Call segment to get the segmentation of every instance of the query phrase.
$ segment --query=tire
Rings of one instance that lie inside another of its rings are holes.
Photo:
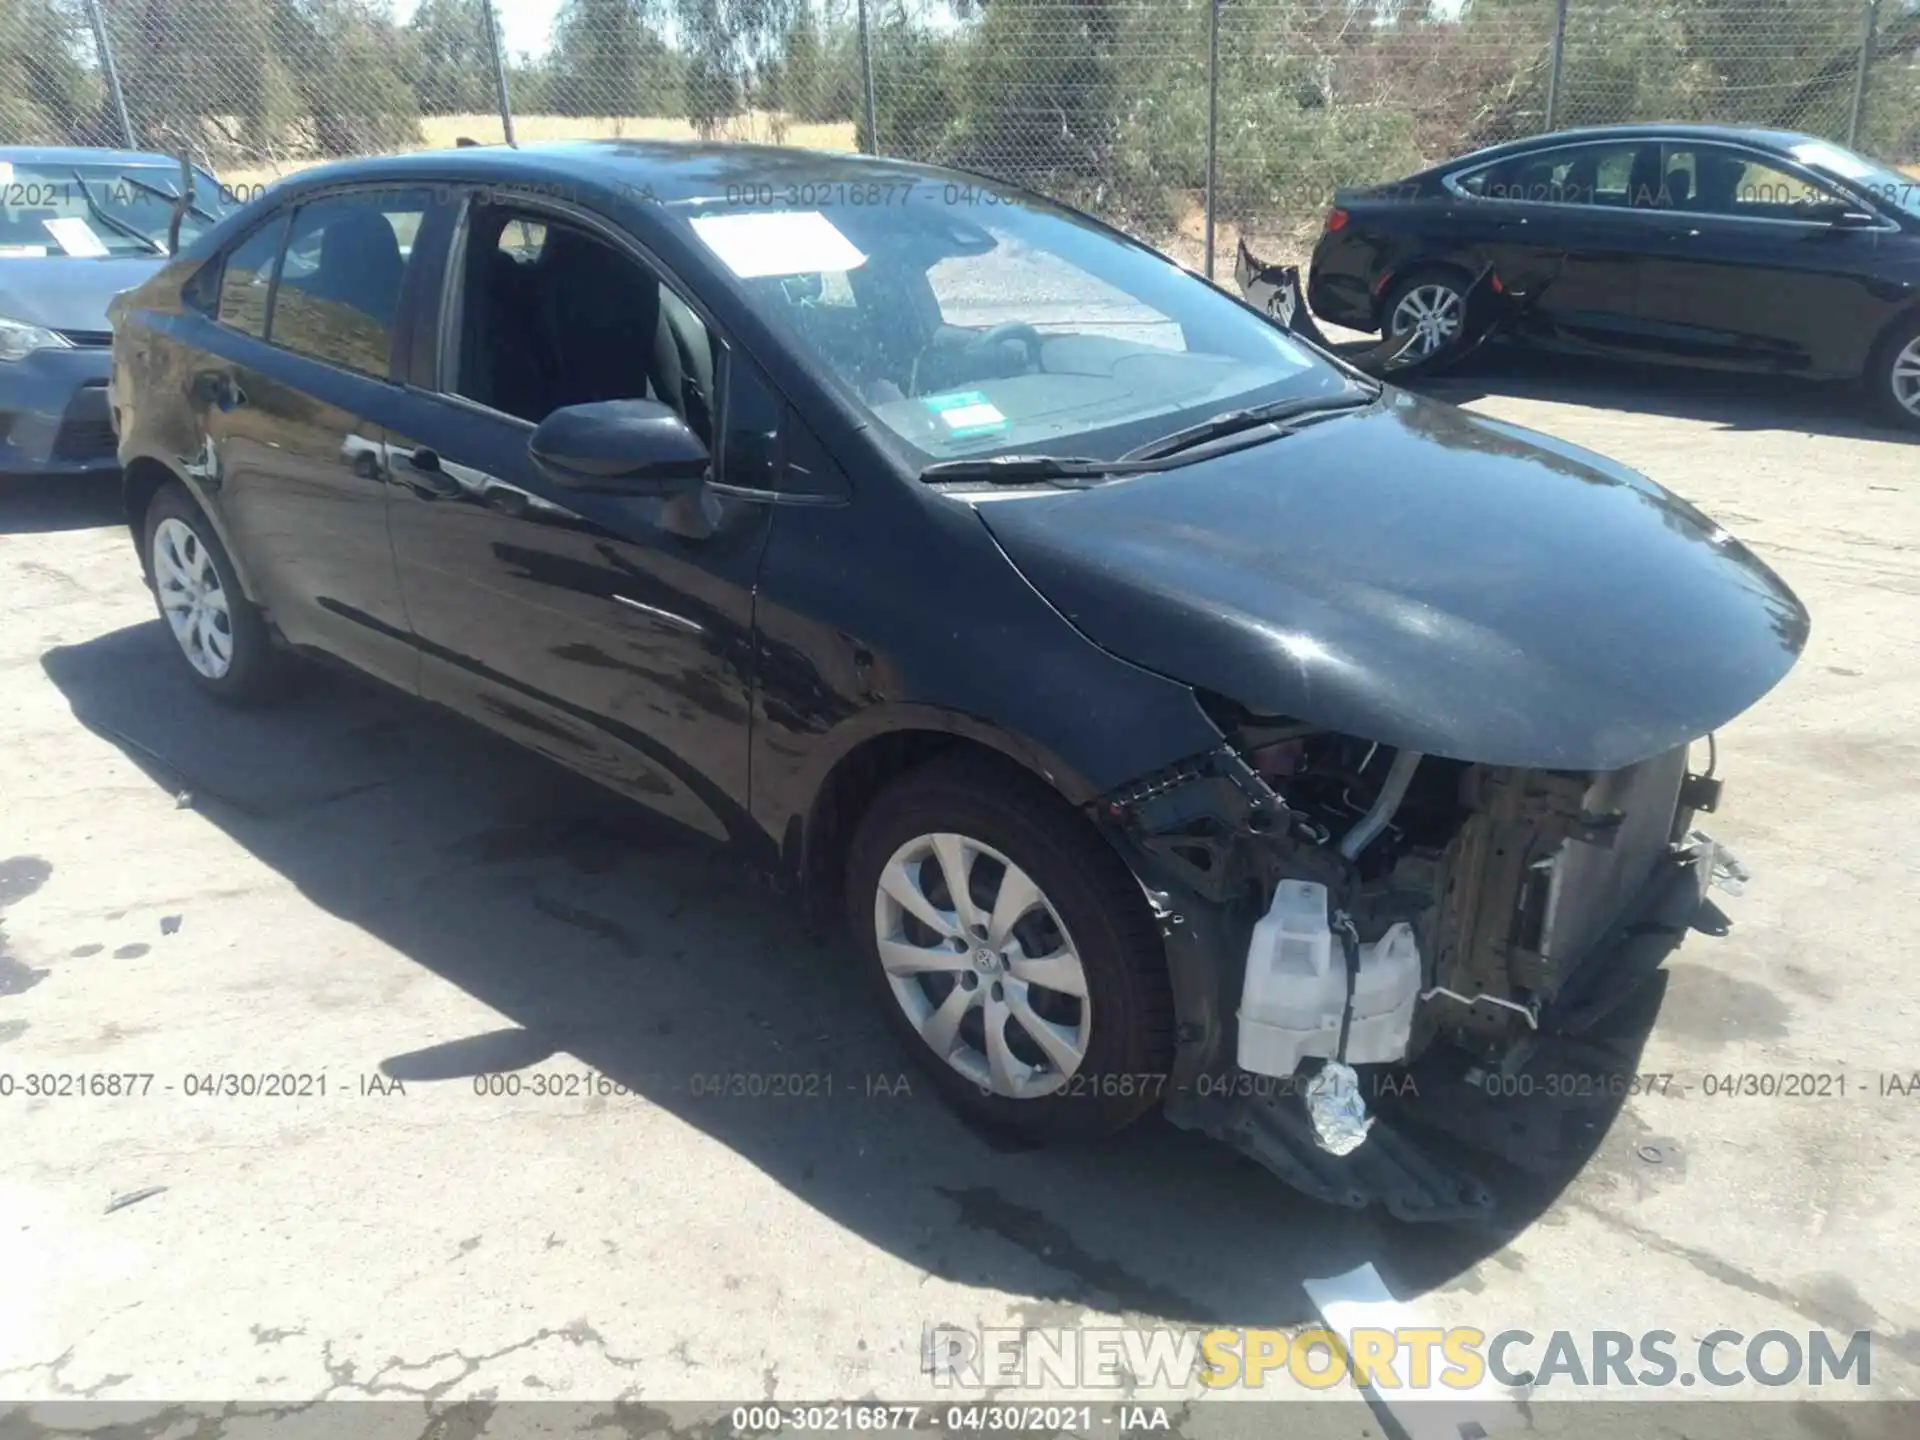
[[[261,611],[245,596],[228,555],[204,512],[183,486],[174,481],[155,494],[146,512],[143,535],[144,557],[159,613],[183,669],[201,692],[229,705],[247,706],[271,699],[283,690],[288,658],[277,648]]]
[[[1410,303],[1424,302],[1425,308],[1436,311],[1432,337],[1414,358],[1423,358],[1459,340],[1465,315],[1466,293],[1472,281],[1464,274],[1446,267],[1427,266],[1418,268],[1395,283],[1388,292],[1380,311],[1380,327],[1383,340],[1405,333],[1417,320],[1409,313]]]
[[[1888,424],[1911,430],[1920,430],[1920,315],[1912,315],[1896,325],[1876,346],[1868,365],[1865,379],[1869,396],[1877,416]]]
[[[1056,794],[1009,763],[972,753],[936,759],[898,779],[880,794],[862,818],[849,851],[845,904],[854,937],[888,1020],[949,1104],[973,1121],[1032,1140],[1088,1139],[1118,1131],[1159,1101],[1172,1062],[1174,1022],[1163,944],[1138,882],[1089,824]],[[971,911],[980,928],[967,939],[945,878],[953,862],[967,870]],[[991,911],[1018,874],[1038,891],[1025,907],[998,918]],[[988,1039],[996,1021],[1003,1046]]]

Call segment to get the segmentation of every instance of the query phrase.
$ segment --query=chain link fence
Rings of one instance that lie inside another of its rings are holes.
[[[1054,194],[1149,238],[1198,269],[1244,233],[1282,255],[1303,246],[1334,187],[1390,178],[1477,146],[1564,126],[1642,119],[1710,120],[1780,126],[1847,142],[1895,164],[1920,167],[1920,0],[1134,0],[0,0],[0,143],[122,144],[194,156],[238,190],[328,158],[452,144],[596,137],[701,137],[889,153],[977,170]]]

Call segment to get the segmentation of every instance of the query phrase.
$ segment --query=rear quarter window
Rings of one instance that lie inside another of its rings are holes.
[[[257,338],[264,338],[267,330],[268,305],[284,224],[284,216],[275,216],[245,238],[213,269],[217,277],[217,302],[213,313],[220,323]]]

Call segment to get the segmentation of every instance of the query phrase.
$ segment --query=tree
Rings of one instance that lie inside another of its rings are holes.
[[[460,114],[490,111],[495,108],[494,59],[483,0],[421,0],[406,28],[408,72],[420,111],[427,114]]]
[[[672,113],[680,100],[681,67],[677,57],[671,55],[655,28],[660,18],[660,0],[567,0],[556,25],[548,86],[550,105],[563,114],[640,116]]]
[[[85,19],[58,0],[0,0],[0,143],[117,143],[118,136],[104,111],[104,91],[79,58],[93,48]]]

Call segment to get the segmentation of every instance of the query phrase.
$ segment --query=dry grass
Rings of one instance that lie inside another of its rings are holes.
[[[577,117],[557,115],[516,115],[515,139],[522,143],[576,139],[693,139],[697,136],[688,121],[663,117]],[[719,138],[737,142],[771,143],[811,149],[849,151],[856,149],[854,125],[850,122],[819,124],[795,123],[770,112],[753,112],[732,118],[722,126]],[[483,144],[504,143],[503,127],[497,114],[425,116],[421,121],[422,149],[452,149],[459,138],[470,138]],[[224,183],[237,187],[258,185],[326,162],[316,158],[302,158],[278,164],[221,167],[219,174]]]

